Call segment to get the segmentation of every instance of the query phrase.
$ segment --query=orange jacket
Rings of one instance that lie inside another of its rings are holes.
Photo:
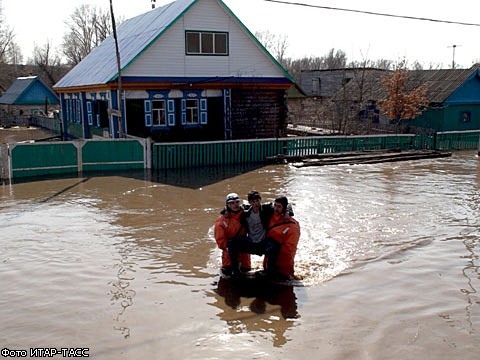
[[[229,213],[228,217],[221,215],[216,221],[214,227],[214,235],[217,245],[222,251],[222,266],[225,267],[231,266],[231,262],[227,248],[227,241],[236,236],[245,234],[245,230],[242,226],[240,220],[243,210],[236,213]],[[247,269],[251,268],[250,254],[240,253],[237,260],[242,264],[242,268]]]
[[[288,221],[284,219],[284,214],[280,215],[274,214],[271,218],[266,236],[273,239],[281,245],[280,250],[276,264],[278,272],[286,276],[294,276],[294,260],[300,235],[300,224],[291,216]]]

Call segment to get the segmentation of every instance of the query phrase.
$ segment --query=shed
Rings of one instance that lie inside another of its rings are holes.
[[[68,135],[87,138],[97,135],[116,137],[125,134],[152,138],[157,141],[178,141],[259,138],[285,135],[287,107],[286,92],[294,83],[293,79],[221,0],[178,0],[125,21],[117,29],[119,50],[121,61],[121,73],[117,71],[115,44],[113,36],[107,38],[53,87],[60,94],[64,127]],[[123,91],[122,96],[118,96],[120,78]],[[121,98],[120,114],[115,111]]]

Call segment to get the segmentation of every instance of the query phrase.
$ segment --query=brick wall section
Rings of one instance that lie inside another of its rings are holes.
[[[281,90],[243,90],[237,89],[232,91],[232,111],[231,115],[232,137],[234,139],[264,138],[281,137],[286,136],[286,128],[287,124],[286,119],[287,112],[285,91]]]
[[[310,97],[306,98],[297,98],[288,100],[288,123],[295,125],[304,125],[312,127],[324,127],[331,126],[332,120],[327,104],[328,100],[324,100],[318,97]]]

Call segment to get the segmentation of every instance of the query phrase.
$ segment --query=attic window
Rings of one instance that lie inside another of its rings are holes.
[[[192,31],[186,31],[186,55],[228,55],[228,33],[224,32],[214,32]]]

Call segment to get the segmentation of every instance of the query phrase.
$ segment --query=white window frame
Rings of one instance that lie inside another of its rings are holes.
[[[197,99],[186,99],[185,103],[186,107],[185,106],[186,118],[186,125],[194,125],[199,124],[199,100]]]
[[[185,50],[187,55],[205,55],[224,56],[228,56],[229,52],[229,39],[228,32],[197,31],[193,31],[187,30],[185,33]],[[188,39],[190,34],[196,34],[198,38],[198,51],[192,51],[189,47]],[[216,46],[216,39],[220,40],[221,35],[225,37],[224,47],[225,45],[225,52],[219,52]],[[211,44],[202,43],[208,35],[209,38],[211,34]],[[211,45],[212,51],[207,51],[207,45]]]
[[[167,105],[165,100],[152,100],[151,102],[152,122],[152,126],[167,126],[167,110],[166,105]],[[160,105],[162,106],[157,106]]]

